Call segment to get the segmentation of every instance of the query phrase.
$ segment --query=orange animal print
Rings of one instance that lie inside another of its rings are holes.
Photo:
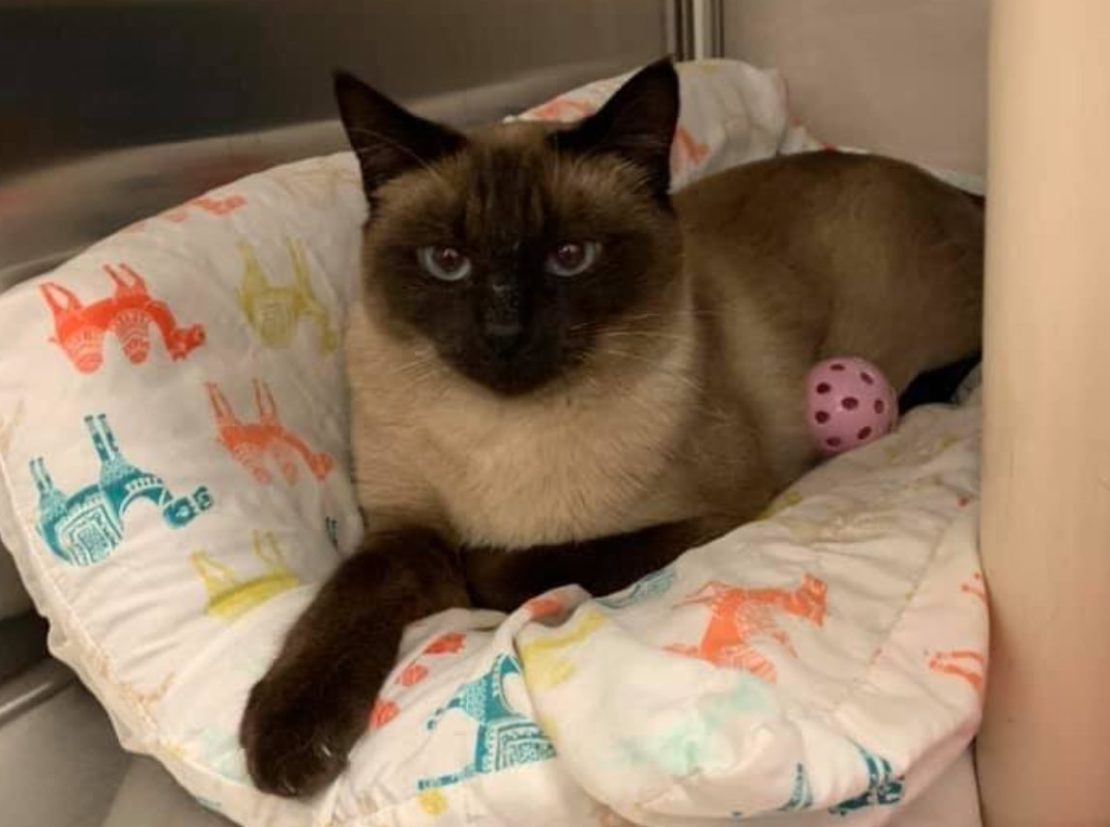
[[[982,693],[985,683],[986,661],[981,653],[970,650],[954,650],[952,651],[935,653],[928,662],[929,669],[938,673],[956,676],[968,682],[976,692]]]
[[[154,324],[161,333],[166,350],[174,360],[182,359],[205,342],[205,331],[199,324],[180,328],[166,303],[152,298],[142,277],[126,264],[119,264],[117,269],[107,264],[103,269],[116,287],[113,294],[90,304],[83,303],[71,290],[51,281],[40,285],[40,290],[53,316],[55,335],[48,340],[58,344],[79,372],[88,374],[97,371],[103,362],[103,339],[109,331],[116,336],[128,361],[135,365],[145,362],[150,350],[149,325]]]
[[[566,611],[565,605],[562,599],[556,596],[541,596],[532,598],[521,607],[530,614],[532,620],[536,620],[560,614]]]
[[[962,593],[970,594],[980,600],[986,605],[988,604],[988,597],[982,573],[977,571],[970,582],[966,582],[961,585],[960,589]]]
[[[763,588],[751,589],[736,587],[716,581],[709,582],[678,606],[699,604],[708,606],[712,616],[698,645],[674,645],[667,647],[668,651],[704,660],[717,666],[744,669],[769,682],[774,682],[777,677],[775,666],[752,645],[760,638],[769,638],[784,647],[790,654],[794,654],[788,635],[777,623],[777,615],[784,614],[808,621],[818,627],[822,626],[826,612],[827,584],[807,573],[797,589]]]
[[[399,707],[391,701],[385,700],[379,698],[375,702],[371,710],[369,718],[369,725],[370,729],[379,729],[383,727],[395,718],[399,713]]]
[[[422,682],[430,672],[429,667],[420,661],[428,656],[454,654],[464,649],[466,637],[464,633],[452,632],[440,635],[427,644],[413,660],[403,668],[394,680],[394,684],[402,689],[408,689]],[[401,711],[398,702],[380,696],[376,701],[370,713],[370,729],[380,729],[394,719]]]
[[[414,686],[420,682],[428,675],[429,671],[427,667],[416,660],[406,666],[401,672],[395,680],[398,685],[406,688]]]
[[[298,456],[318,480],[324,479],[335,464],[328,454],[313,452],[297,435],[292,433],[281,424],[275,402],[269,387],[255,379],[253,385],[259,419],[254,422],[244,422],[239,419],[216,383],[206,383],[218,430],[218,440],[252,475],[257,483],[266,484],[271,482],[272,476],[267,463],[268,458],[275,462],[287,483],[294,484],[299,478],[299,470],[295,460]]]
[[[596,107],[583,102],[564,97],[558,97],[529,111],[528,116],[536,119],[545,121],[566,122],[578,120],[592,114]]]
[[[222,198],[204,196],[191,200],[180,206],[163,213],[161,217],[175,223],[180,223],[186,220],[190,208],[200,209],[213,216],[223,216],[235,211],[246,204],[246,199],[238,195],[230,195]]]
[[[695,140],[689,131],[682,126],[678,126],[675,133],[673,147],[673,157],[672,164],[675,169],[686,167],[690,168],[695,167],[705,159],[709,152],[708,145],[699,143]]]
[[[927,665],[930,670],[939,674],[952,675],[968,682],[977,693],[982,693],[985,686],[985,678],[987,665],[985,656],[977,651],[965,649],[934,653],[929,659]],[[982,573],[977,570],[970,580],[960,584],[960,591],[983,603],[984,607],[988,606],[988,597]]]
[[[424,648],[423,654],[453,654],[461,651],[465,644],[465,635],[462,633],[446,633],[441,635],[435,639]]]

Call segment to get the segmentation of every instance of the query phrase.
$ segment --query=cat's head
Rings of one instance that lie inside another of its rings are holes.
[[[618,360],[632,370],[648,368],[682,299],[679,234],[668,196],[670,150],[679,108],[677,75],[670,61],[659,61],[635,74],[597,113],[570,126],[519,122],[495,125],[464,134],[413,115],[350,75],[337,74],[335,87],[343,122],[359,161],[371,213],[364,232],[365,290],[391,336],[432,344],[440,359],[464,376],[500,395],[520,395]]]

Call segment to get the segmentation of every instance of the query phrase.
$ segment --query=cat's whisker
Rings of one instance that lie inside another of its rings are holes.
[[[601,334],[607,338],[636,338],[653,339],[665,341],[684,342],[696,341],[696,336],[691,334],[625,330],[617,330],[613,331],[606,331]]]
[[[667,376],[689,387],[699,394],[704,393],[704,386],[684,373],[668,368],[657,361],[624,351],[611,348],[606,348],[601,352],[605,355],[649,365],[658,374]]]

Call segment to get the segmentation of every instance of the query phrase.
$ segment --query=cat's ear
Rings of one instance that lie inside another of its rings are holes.
[[[679,110],[679,86],[677,73],[671,61],[667,58],[648,65],[626,81],[598,112],[586,118],[568,130],[554,133],[551,138],[559,149],[592,153],[610,153],[618,156],[642,170],[654,195],[665,200],[670,185],[670,151],[677,125]]]
[[[412,114],[350,73],[337,70],[334,74],[334,90],[342,121],[350,143],[358,159],[367,196],[373,203],[375,192],[388,181],[407,170],[426,165],[465,146],[466,138],[458,132]]]

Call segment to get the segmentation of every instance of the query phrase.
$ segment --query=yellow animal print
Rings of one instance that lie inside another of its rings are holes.
[[[238,301],[249,323],[265,346],[273,348],[285,348],[292,342],[302,318],[306,319],[316,327],[320,352],[325,355],[336,351],[340,339],[332,324],[328,312],[315,296],[310,283],[308,267],[301,244],[291,239],[287,239],[294,275],[294,285],[276,286],[269,282],[250,246],[244,242],[238,244],[243,261],[244,272],[238,295]]]
[[[575,668],[572,662],[561,655],[563,649],[580,643],[600,628],[607,620],[598,609],[588,608],[564,632],[523,643],[519,647],[526,683],[534,690],[544,690],[554,688],[567,680],[574,674]]]
[[[290,571],[285,562],[278,541],[272,532],[254,531],[252,535],[253,553],[265,566],[265,573],[249,580],[242,581],[230,567],[215,560],[203,552],[196,552],[190,555],[190,561],[208,594],[206,613],[227,620],[232,620],[255,608],[280,593],[300,585],[300,580]]]
[[[419,804],[422,810],[429,815],[436,817],[446,812],[448,808],[448,802],[446,798],[439,790],[433,789],[429,789],[420,793],[418,797]]]

